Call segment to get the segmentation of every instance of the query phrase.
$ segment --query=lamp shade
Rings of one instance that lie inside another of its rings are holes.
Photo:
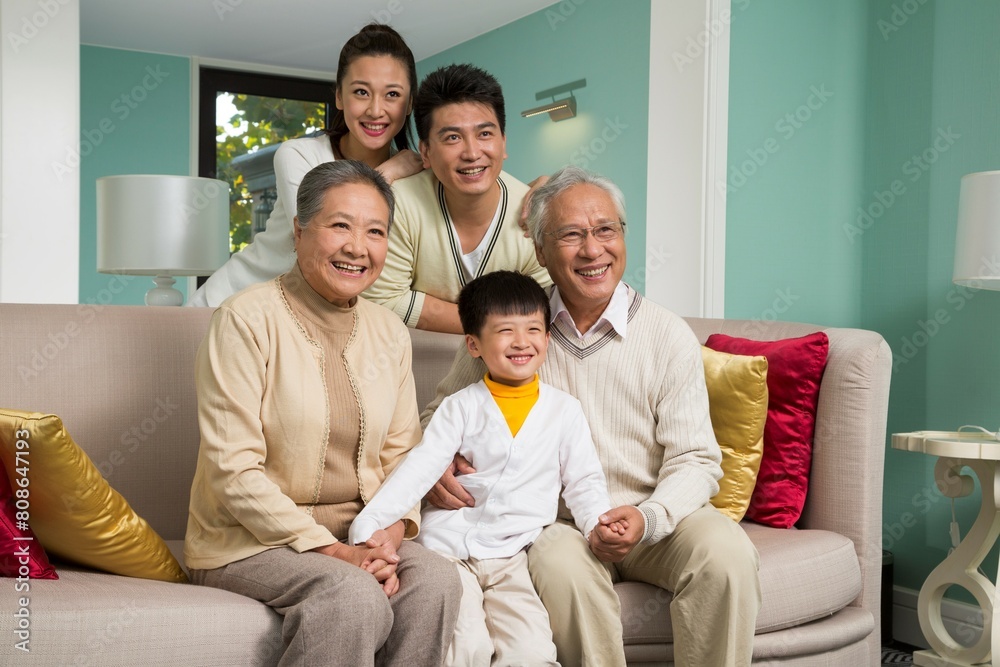
[[[1000,290],[1000,170],[967,174],[962,178],[961,184],[953,276],[953,283],[976,288]]]
[[[206,178],[170,175],[122,175],[104,177],[97,179],[97,267],[99,272],[135,275],[209,275],[229,259],[229,188],[226,182]]]

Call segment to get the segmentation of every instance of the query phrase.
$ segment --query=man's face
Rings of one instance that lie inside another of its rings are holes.
[[[539,263],[547,269],[563,300],[571,311],[576,308],[590,311],[606,307],[623,275],[626,264],[626,246],[623,234],[610,241],[601,242],[588,232],[579,245],[563,245],[551,233],[545,233],[542,248],[535,248]],[[621,221],[612,198],[602,188],[589,184],[579,184],[566,189],[551,201],[545,231],[550,232],[568,228],[594,228]]]
[[[427,141],[420,141],[420,150],[424,167],[432,169],[435,175],[449,193],[473,196],[487,194],[495,184],[507,156],[505,138],[500,130],[497,118],[492,108],[485,104],[474,102],[463,102],[446,105],[434,110],[431,115],[431,126]]]

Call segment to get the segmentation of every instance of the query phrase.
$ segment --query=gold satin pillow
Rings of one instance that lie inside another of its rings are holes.
[[[29,481],[28,509],[30,526],[46,550],[67,560],[115,574],[174,582],[186,582],[187,577],[161,538],[104,479],[85,452],[74,442],[57,416],[11,410],[0,409],[0,458],[8,471],[26,467]]]
[[[766,380],[767,372],[767,359],[762,356],[741,356],[715,351],[703,346],[702,351],[712,426],[722,452],[723,476],[719,483],[721,489],[710,501],[716,508],[736,521],[740,521],[746,512],[755,486],[763,450],[763,432],[767,414],[768,396]]]

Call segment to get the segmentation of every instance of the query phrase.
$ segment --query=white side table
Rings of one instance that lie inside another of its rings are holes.
[[[935,467],[935,481],[938,489],[945,497],[956,498],[970,495],[974,488],[973,478],[959,473],[966,466],[978,476],[982,493],[982,505],[974,524],[956,549],[931,572],[921,588],[918,599],[918,615],[921,629],[932,650],[915,652],[913,664],[932,667],[992,665],[992,646],[1000,646],[1000,618],[994,618],[994,606],[1000,606],[995,585],[977,571],[1000,533],[1000,442],[992,436],[979,432],[918,431],[891,435],[893,449],[919,452],[938,457]],[[984,630],[979,640],[974,645],[966,647],[956,642],[944,627],[941,611],[943,596],[948,586],[957,585],[969,591],[976,599],[982,611]]]

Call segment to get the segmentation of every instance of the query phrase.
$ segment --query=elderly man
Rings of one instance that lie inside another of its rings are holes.
[[[624,201],[620,191],[611,181],[571,166],[559,171],[532,196],[528,221],[539,263],[547,268],[555,285],[551,292],[552,340],[540,379],[576,396],[583,404],[606,475],[613,504],[624,506],[606,514],[597,528],[598,552],[614,564],[604,565],[589,550],[585,537],[562,520],[548,527],[529,551],[529,566],[534,584],[548,610],[561,665],[625,665],[619,602],[612,583],[623,580],[648,582],[671,591],[675,664],[686,667],[750,665],[755,622],[761,601],[757,552],[739,526],[708,503],[718,490],[721,454],[711,427],[699,343],[683,319],[645,299],[621,281],[626,266]],[[424,416],[425,421],[444,396],[480,379],[485,371],[479,362],[461,353]],[[456,460],[457,477],[448,472],[428,497],[436,506],[458,508],[472,499],[461,487],[461,473],[472,470],[467,461]],[[604,526],[624,518],[629,524],[625,535],[618,536]]]

